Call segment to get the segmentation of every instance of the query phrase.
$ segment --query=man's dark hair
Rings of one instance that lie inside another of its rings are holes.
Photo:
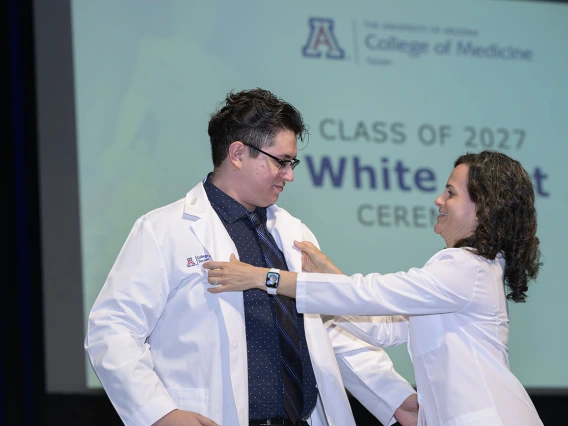
[[[469,166],[467,187],[470,198],[475,203],[478,225],[473,235],[457,242],[455,247],[472,247],[475,253],[485,258],[492,260],[500,253],[504,256],[505,262],[504,280],[509,289],[508,299],[517,302],[524,302],[527,296],[528,280],[535,279],[542,264],[540,260],[539,240],[536,236],[537,225],[534,190],[529,175],[519,162],[501,153],[487,150],[476,154],[469,153],[461,156],[455,161],[455,166],[462,164]]]
[[[267,90],[257,88],[236,93],[230,92],[218,110],[210,118],[208,132],[210,138],[212,157],[214,167],[220,166],[227,156],[230,145],[237,140],[261,149],[272,144],[276,135],[281,131],[290,130],[302,141],[307,134],[307,130],[300,113],[295,107],[279,98]],[[260,153],[249,147],[249,154],[254,158]]]

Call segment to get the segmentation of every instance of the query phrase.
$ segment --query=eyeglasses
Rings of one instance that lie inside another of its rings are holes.
[[[278,172],[281,173],[286,173],[288,165],[292,171],[300,162],[300,160],[295,158],[291,160],[283,160],[268,153],[252,145],[243,142],[243,144],[273,159],[278,163],[279,167]]]

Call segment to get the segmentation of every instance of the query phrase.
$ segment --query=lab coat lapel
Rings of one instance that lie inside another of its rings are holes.
[[[232,387],[239,418],[239,424],[246,424],[248,416],[248,394],[246,333],[245,329],[243,292],[225,292],[218,294],[218,298],[225,326],[227,332],[230,370]],[[213,209],[207,197],[202,182],[189,192],[186,197],[184,211],[184,217],[191,221],[190,227],[192,231],[214,260],[219,261],[229,261],[231,252],[238,256],[236,247],[218,216]]]
[[[329,425],[354,426],[351,409],[348,401],[333,350],[326,330],[322,323],[321,316],[316,314],[304,314],[304,325],[307,343],[319,391]],[[294,246],[294,240],[300,241],[304,240],[301,221],[282,209],[272,205],[267,211],[267,227],[284,253],[289,270],[295,272],[302,272],[301,251]]]
[[[286,211],[275,206],[272,206],[267,209],[267,228],[274,238],[277,244],[281,249],[285,257],[288,268],[291,271],[297,272],[301,271],[301,252],[293,244],[294,240],[302,241],[302,225],[300,220],[292,216]]]

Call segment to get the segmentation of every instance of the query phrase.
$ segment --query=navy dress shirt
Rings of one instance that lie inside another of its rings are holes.
[[[278,335],[273,297],[264,291],[256,289],[243,291],[247,348],[249,399],[249,420],[258,420],[279,417],[287,418],[284,408],[283,386]],[[263,253],[256,231],[247,216],[248,210],[243,206],[211,183],[211,173],[204,183],[204,188],[211,204],[221,220],[234,243],[241,261],[255,266],[266,267]],[[302,359],[304,399],[304,408],[301,417],[305,417],[314,408],[317,397],[317,388],[305,337],[303,315],[297,313],[297,322],[300,340],[300,347]],[[257,212],[266,218],[266,208],[257,208]],[[282,261],[286,264],[283,254],[281,253]]]

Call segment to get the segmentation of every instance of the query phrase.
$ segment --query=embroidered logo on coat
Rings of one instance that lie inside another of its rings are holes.
[[[191,267],[196,266],[202,263],[212,260],[211,256],[208,254],[204,254],[202,255],[198,255],[191,257],[187,258],[187,267]],[[193,260],[195,257],[195,261]]]

